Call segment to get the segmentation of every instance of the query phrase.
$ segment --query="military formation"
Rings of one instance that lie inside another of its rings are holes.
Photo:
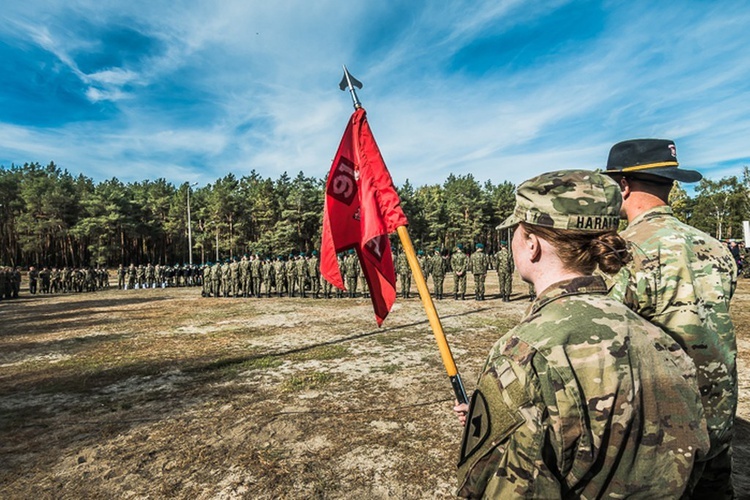
[[[0,300],[5,300],[14,299],[19,297],[21,281],[21,272],[19,267],[0,267]]]
[[[227,259],[223,262],[208,262],[200,269],[202,292],[202,296],[219,298],[278,297],[298,297],[331,298],[331,286],[322,286],[320,272],[319,259],[316,251],[312,251],[309,255],[305,252],[291,254],[287,257],[277,256],[273,259],[256,254],[252,255],[244,255],[240,258]],[[356,283],[352,290],[356,290]],[[358,260],[352,256],[353,260]]]
[[[177,264],[139,264],[119,265],[113,272],[119,290],[138,290],[177,287],[200,287],[203,297],[259,297],[346,298],[369,297],[369,289],[356,254],[352,250],[338,255],[339,266],[347,290],[337,288],[321,277],[318,251],[301,252],[273,258],[250,254],[201,265]],[[444,290],[445,278],[450,275],[454,277],[452,295],[455,300],[465,300],[467,296],[467,276],[472,275],[474,286],[473,299],[485,300],[485,282],[487,273],[493,269],[497,270],[499,282],[504,284],[500,296],[505,302],[511,298],[513,268],[507,243],[502,241],[500,250],[493,255],[486,255],[482,243],[477,244],[473,253],[467,252],[460,243],[451,251],[437,247],[429,257],[420,249],[417,256],[422,272],[436,299],[442,299],[451,292]],[[93,292],[110,288],[111,272],[103,267],[32,267],[28,268],[28,291],[30,295]],[[0,300],[18,297],[21,292],[22,269],[7,267],[0,270]],[[394,249],[394,264],[401,298],[412,298],[412,273],[405,254]]]
[[[166,265],[156,264],[136,265],[132,263],[127,267],[120,265],[115,272],[118,282],[118,289],[123,290],[146,289],[191,286],[202,286],[202,274],[200,266],[185,264]]]
[[[496,270],[500,287],[499,297],[506,302],[510,301],[512,293],[513,265],[512,258],[506,241],[501,241],[500,249],[492,255],[485,254],[483,243],[476,243],[474,253],[467,252],[462,244],[458,244],[451,252],[446,249],[435,248],[433,255],[429,257],[421,250],[417,250],[417,259],[425,280],[432,281],[432,292],[437,300],[445,299],[444,282],[447,275],[452,274],[453,278],[453,288],[452,295],[454,300],[465,300],[467,293],[467,276],[471,275],[473,279],[474,290],[473,295],[474,300],[481,301],[485,300],[487,275],[492,269]],[[412,278],[412,272],[404,253],[398,253],[395,264],[401,298],[409,298]]]
[[[32,265],[28,270],[28,291],[30,295],[45,294],[74,293],[93,292],[104,289],[109,288],[109,275],[106,269],[98,267],[76,268],[66,266],[61,268],[44,266],[39,269]],[[0,299],[18,298],[21,290],[22,273],[20,267],[0,269]]]
[[[338,262],[346,290],[339,290],[321,276],[318,251],[305,252],[272,258],[255,255],[245,255],[241,258],[226,259],[222,262],[209,262],[201,267],[202,297],[238,298],[261,297],[341,298],[369,297],[369,289],[359,261],[354,251],[338,254]],[[485,300],[484,284],[488,271],[495,268],[506,284],[503,300],[510,300],[513,268],[507,266],[507,248],[501,250],[491,257],[483,253],[483,244],[477,244],[474,254],[466,253],[460,243],[453,252],[436,247],[432,256],[426,256],[424,251],[419,250],[416,255],[424,277],[432,281],[432,293],[437,300],[445,298],[444,284],[446,276],[452,274],[454,278],[453,299],[466,300],[466,277],[469,273],[474,277],[475,289],[474,300]],[[405,254],[394,249],[394,264],[397,277],[397,289],[401,298],[412,298],[412,272]],[[501,270],[497,262],[503,263]]]
[[[118,290],[128,290],[179,287],[201,287],[203,297],[283,297],[340,298],[369,297],[368,287],[357,258],[353,252],[339,255],[339,265],[347,290],[342,292],[320,276],[318,253],[314,251],[309,253],[302,252],[274,258],[251,255],[230,259],[218,263],[208,262],[202,265],[175,264],[171,265],[153,264],[121,266],[114,270]],[[452,250],[435,248],[432,256],[427,257],[422,249],[417,252],[417,258],[424,276],[436,299],[445,299],[444,281],[449,274],[453,277],[453,300],[465,300],[467,295],[467,276],[472,275],[474,289],[472,297],[477,301],[485,300],[485,286],[487,274],[493,270],[497,272],[498,298],[509,303],[513,294],[514,265],[508,242],[503,240],[498,251],[491,255],[485,255],[483,244],[477,244],[474,253],[467,252],[461,243]],[[28,269],[28,291],[30,295],[91,292],[108,289],[110,285],[110,271],[103,267],[32,267]],[[20,267],[2,267],[0,271],[0,300],[18,298],[21,293],[22,271]],[[412,273],[405,254],[394,249],[394,263],[398,282],[397,289],[401,298],[412,298]],[[742,277],[750,277],[750,265],[745,265],[750,259],[744,243],[725,242],[735,256]],[[532,300],[536,297],[533,285],[529,284],[527,294],[519,296]]]

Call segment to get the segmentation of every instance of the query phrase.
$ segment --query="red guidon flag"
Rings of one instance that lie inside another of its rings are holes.
[[[327,180],[323,224],[320,268],[322,276],[339,289],[345,289],[338,264],[337,253],[355,249],[369,288],[377,323],[381,325],[396,299],[395,274],[388,234],[394,232],[397,227],[409,224],[401,208],[398,195],[367,121],[365,109],[359,108],[351,116],[335,157]]]

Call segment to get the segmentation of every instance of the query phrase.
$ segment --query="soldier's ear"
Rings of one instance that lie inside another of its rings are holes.
[[[620,187],[623,200],[627,199],[631,193],[631,185],[627,177],[619,177],[618,183]]]
[[[529,256],[531,261],[535,262],[539,260],[541,256],[541,240],[537,235],[529,233],[525,239],[525,243],[529,251]]]

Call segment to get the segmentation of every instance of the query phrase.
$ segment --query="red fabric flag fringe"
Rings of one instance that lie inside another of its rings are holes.
[[[335,157],[327,180],[324,211],[320,269],[322,276],[339,289],[345,289],[336,254],[353,248],[356,252],[369,288],[377,323],[380,326],[392,307],[396,297],[394,264],[388,234],[394,232],[397,227],[409,224],[401,208],[399,198],[366,118],[366,111],[360,107],[351,116]]]

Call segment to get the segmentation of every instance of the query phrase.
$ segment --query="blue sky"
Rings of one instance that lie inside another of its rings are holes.
[[[254,171],[275,179],[284,172],[324,177],[352,109],[350,95],[337,89],[344,63],[365,86],[358,93],[396,185],[408,179],[414,186],[441,183],[451,174],[472,174],[480,181],[517,183],[546,170],[603,167],[611,144],[629,138],[654,137],[675,139],[681,166],[700,170],[709,179],[741,174],[750,159],[750,3],[743,1],[543,1],[519,0],[420,2],[416,1],[287,0],[157,1],[5,0],[0,15],[0,59],[4,75],[0,85],[0,165],[53,162],[75,174],[82,173],[98,182],[113,177],[128,182],[163,177],[176,184],[188,181],[206,184],[231,172],[240,177]]]

